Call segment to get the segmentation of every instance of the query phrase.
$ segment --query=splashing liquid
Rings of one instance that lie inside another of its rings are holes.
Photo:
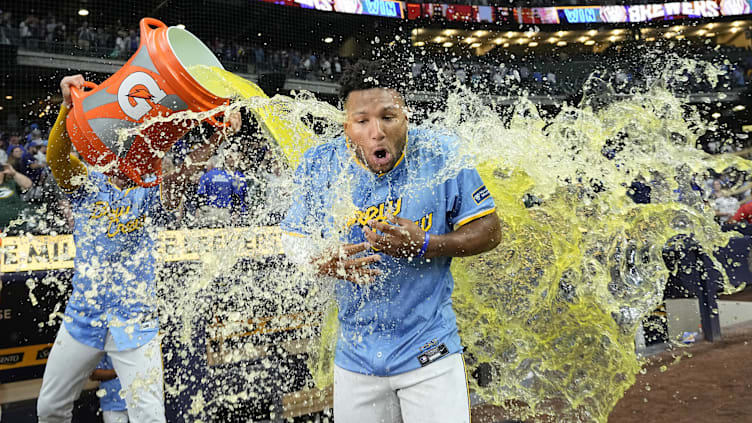
[[[450,94],[443,110],[429,114],[422,125],[457,134],[461,143],[458,159],[431,183],[438,184],[467,167],[477,167],[495,201],[503,226],[503,241],[493,252],[453,261],[452,269],[455,279],[454,304],[470,370],[486,365],[492,377],[481,386],[470,376],[471,388],[489,402],[505,406],[509,417],[526,418],[552,414],[559,421],[604,421],[640,369],[634,346],[635,333],[643,318],[659,304],[669,272],[662,259],[662,247],[676,235],[691,234],[707,252],[728,242],[714,221],[712,211],[697,197],[689,184],[709,169],[722,170],[732,165],[741,170],[751,169],[750,162],[731,156],[711,156],[695,148],[698,137],[708,129],[697,113],[659,84],[624,99],[585,98],[579,106],[564,105],[558,115],[543,119],[533,104],[523,98],[505,115],[464,89]],[[300,313],[313,305],[320,311],[306,323],[310,329],[299,339],[319,341],[310,366],[320,389],[330,383],[337,321],[332,310],[331,280],[312,283],[310,268],[271,273],[260,266],[233,272],[232,277],[249,283],[221,285],[224,298],[254,298],[246,302],[218,304],[236,311],[228,321],[243,322],[264,304],[267,315]],[[307,148],[341,135],[342,112],[307,95],[266,97],[255,85],[219,68],[192,67],[189,72],[216,95],[239,99],[231,107],[249,107],[293,169]],[[228,243],[212,255],[223,259],[184,278],[190,294],[169,306],[175,315],[194,316],[194,302],[214,278],[225,276],[237,260],[238,243]],[[627,187],[637,178],[648,182],[652,188],[652,204],[635,204],[627,195]],[[331,233],[339,233],[355,207],[347,201],[333,213]],[[345,174],[332,188],[349,200],[351,183]],[[292,185],[290,172],[277,196],[291,198],[298,188]],[[247,369],[242,379],[258,385],[260,371]],[[283,389],[284,379],[265,383],[263,390]],[[537,198],[540,204],[527,209],[522,200],[527,196]],[[223,328],[227,337],[243,326],[228,323]],[[265,370],[282,364],[265,359],[261,361]],[[328,239],[322,248],[338,243],[340,239]],[[320,124],[314,133],[311,117]],[[254,346],[238,344],[238,350]],[[302,294],[297,287],[310,287]],[[323,321],[323,330],[315,329]]]

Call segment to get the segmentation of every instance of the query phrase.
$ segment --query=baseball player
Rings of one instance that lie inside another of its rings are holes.
[[[113,367],[111,359],[105,354],[95,370],[91,374],[90,379],[100,381],[100,391],[104,391],[102,396],[100,396],[100,406],[104,423],[129,423],[126,401],[120,396],[121,386]]]
[[[58,118],[50,135],[47,158],[52,174],[61,188],[70,198],[75,222],[74,235],[76,250],[73,291],[65,310],[63,321],[47,361],[37,405],[39,422],[70,422],[74,400],[78,397],[86,379],[106,352],[123,386],[130,422],[164,422],[162,363],[155,301],[154,246],[157,222],[166,212],[179,207],[184,185],[214,153],[225,137],[221,132],[214,134],[208,142],[192,153],[182,166],[164,177],[162,185],[151,188],[139,187],[121,174],[109,176],[89,170],[71,154],[71,142],[65,130],[65,119],[71,106],[71,87],[82,87],[85,79],[80,75],[64,77],[61,83],[63,101]],[[240,126],[239,114],[230,116],[230,131],[237,131]]]
[[[494,202],[476,170],[468,168],[449,171],[457,159],[456,137],[426,129],[408,129],[408,112],[397,81],[384,70],[384,63],[360,61],[343,75],[340,88],[346,114],[343,137],[308,150],[295,174],[296,183],[301,189],[283,221],[283,245],[293,262],[313,264],[318,274],[335,278],[340,327],[335,354],[334,387],[334,419],[339,422],[470,422],[469,402],[462,350],[451,299],[453,281],[449,266],[453,257],[474,255],[493,249],[502,239]],[[346,222],[344,233],[332,210],[341,209],[343,196],[359,209]],[[327,238],[338,236],[343,245],[334,251],[317,252],[315,238]]]

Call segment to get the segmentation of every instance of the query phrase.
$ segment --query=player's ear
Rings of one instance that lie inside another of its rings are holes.
[[[345,135],[348,138],[350,138],[349,133],[350,126],[350,122],[346,118],[344,122],[343,123],[343,127]]]

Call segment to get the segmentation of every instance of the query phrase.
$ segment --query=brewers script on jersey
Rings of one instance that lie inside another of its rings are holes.
[[[402,156],[388,173],[377,175],[358,162],[343,138],[313,148],[307,152],[296,172],[296,186],[303,187],[282,225],[282,229],[293,235],[319,237],[337,236],[337,228],[330,211],[339,200],[344,181],[350,181],[352,201],[359,211],[347,221],[343,242],[360,243],[365,241],[362,226],[370,220],[385,221],[387,212],[416,222],[423,230],[433,234],[445,234],[469,222],[494,212],[495,206],[478,173],[473,169],[459,169],[455,137],[419,128],[408,131],[408,141]],[[450,271],[451,257],[407,260],[382,254],[381,261],[373,266],[383,272],[372,284],[362,285],[341,280],[337,282],[336,292],[339,308],[340,332],[337,344],[335,362],[340,368],[359,373],[386,377],[419,368],[443,356],[462,351],[451,301],[453,281]]]

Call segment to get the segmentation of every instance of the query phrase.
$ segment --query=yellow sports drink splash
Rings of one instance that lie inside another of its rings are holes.
[[[298,163],[302,155],[307,149],[315,144],[314,134],[298,119],[290,115],[290,109],[285,107],[284,103],[264,102],[260,104],[251,103],[250,109],[264,129],[279,146],[287,159],[290,166],[294,168]],[[255,84],[230,72],[220,68],[201,65],[189,67],[189,73],[206,88],[214,94],[222,98],[259,99],[269,99],[262,89]]]
[[[633,383],[641,365],[635,351],[635,334],[644,317],[660,303],[669,271],[662,258],[662,247],[675,235],[690,234],[707,251],[726,244],[728,235],[721,233],[710,209],[690,186],[710,169],[720,171],[732,166],[742,170],[752,169],[749,162],[734,156],[711,156],[696,148],[698,138],[708,128],[697,112],[658,84],[627,99],[618,99],[596,109],[587,98],[579,106],[565,105],[557,115],[544,119],[524,97],[505,117],[472,93],[461,91],[450,94],[443,109],[429,115],[424,126],[448,129],[460,137],[461,159],[430,183],[438,184],[467,167],[477,167],[494,199],[503,225],[503,240],[497,249],[483,255],[453,260],[455,287],[453,299],[470,372],[482,365],[491,370],[491,382],[481,386],[470,376],[471,387],[487,402],[506,406],[507,417],[524,419],[548,415],[559,421],[606,421],[615,404]],[[256,85],[219,68],[191,67],[190,73],[217,96],[236,98],[253,112],[265,131],[272,137],[292,168],[296,166],[304,150],[342,134],[342,112],[309,96],[268,98]],[[326,314],[311,368],[320,388],[331,382],[333,345],[337,338],[336,317],[330,312]],[[636,204],[626,195],[633,180],[645,180],[652,188],[652,204]],[[352,214],[352,207],[344,206],[333,212],[331,233],[337,233]],[[341,198],[351,198],[346,176],[332,187]],[[302,297],[276,295],[286,303],[308,301],[314,294]],[[332,292],[324,285],[316,293],[331,305]],[[309,275],[300,274],[285,282],[291,285],[307,283]],[[311,115],[320,125],[318,137],[306,122]],[[285,192],[278,193],[280,200],[294,190],[289,173]],[[536,198],[536,206],[526,207],[523,198]],[[238,277],[254,281],[253,269]],[[678,67],[698,66],[683,59]],[[724,292],[734,291],[726,284]]]

